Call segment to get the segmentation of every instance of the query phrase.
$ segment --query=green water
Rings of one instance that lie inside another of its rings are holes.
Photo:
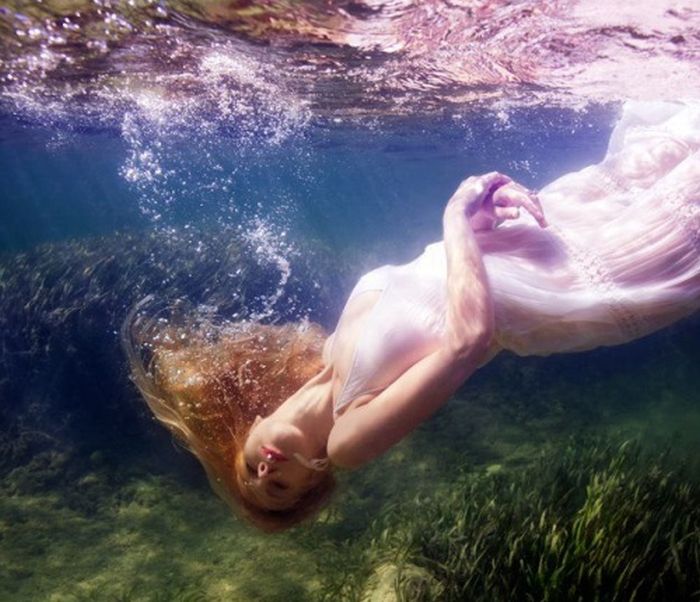
[[[584,457],[578,463],[585,478],[577,489],[585,506],[586,490],[602,467],[585,466],[591,445],[616,447],[629,439],[654,456],[668,447],[665,468],[686,471],[671,478],[690,483],[696,513],[683,535],[698,545],[698,435],[700,424],[698,357],[694,342],[698,321],[692,321],[624,349],[611,349],[579,356],[536,359],[505,356],[495,361],[461,390],[458,396],[431,421],[381,459],[355,474],[341,474],[337,497],[317,522],[282,535],[263,536],[242,525],[208,489],[185,451],[170,454],[176,465],[156,472],[147,462],[120,463],[117,450],[93,453],[86,462],[78,462],[70,445],[54,445],[6,475],[0,498],[0,592],[6,600],[293,600],[328,599],[395,599],[396,566],[406,562],[416,572],[407,599],[433,599],[425,567],[415,570],[414,559],[396,534],[419,521],[427,506],[449,513],[449,498],[473,475],[479,475],[484,488],[492,479],[516,480],[541,464],[543,453],[550,465],[567,450],[578,449]],[[549,496],[542,482],[533,479],[529,495]],[[697,567],[686,566],[688,582],[698,585]],[[403,579],[411,584],[411,571],[405,568]],[[656,508],[659,520],[664,514],[664,506]],[[578,374],[576,386],[572,386],[571,373]],[[533,521],[540,518],[533,504]],[[600,599],[615,599],[609,592]]]

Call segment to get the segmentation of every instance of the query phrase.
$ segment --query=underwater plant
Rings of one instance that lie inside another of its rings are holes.
[[[684,468],[676,465],[668,452],[654,455],[633,442],[617,444],[571,441],[564,448],[554,447],[531,466],[522,470],[464,474],[447,488],[389,510],[373,524],[371,539],[361,542],[366,571],[374,571],[362,588],[350,587],[344,575],[331,576],[320,599],[329,600],[343,592],[344,599],[369,600],[387,599],[387,579],[393,600],[468,600],[473,601],[552,600],[696,600],[700,595],[700,486]]]
[[[0,476],[46,449],[63,451],[78,441],[88,454],[107,445],[123,453],[123,432],[137,430],[142,403],[136,400],[133,388],[124,375],[124,362],[117,333],[128,309],[155,289],[166,305],[184,296],[204,312],[216,309],[222,316],[246,312],[275,293],[278,275],[275,266],[260,260],[244,241],[225,229],[192,229],[142,234],[121,233],[89,239],[48,243],[19,254],[0,254],[0,401],[0,425]],[[282,315],[305,309],[313,297],[318,320],[327,321],[334,303],[332,291],[342,288],[344,265],[321,245],[292,259],[287,285],[275,308]],[[320,283],[317,288],[303,279],[300,275]],[[101,403],[83,403],[87,398]]]

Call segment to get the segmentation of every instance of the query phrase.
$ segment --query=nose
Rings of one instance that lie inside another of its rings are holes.
[[[259,478],[262,478],[269,474],[272,470],[271,466],[266,462],[260,462],[258,465],[257,469],[257,473]]]

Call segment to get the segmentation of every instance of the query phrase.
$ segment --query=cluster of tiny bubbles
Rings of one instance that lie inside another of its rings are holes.
[[[172,94],[166,86],[141,87],[129,91],[130,109],[123,114],[121,133],[127,152],[120,173],[136,190],[140,210],[152,225],[191,248],[206,250],[206,243],[191,239],[196,229],[190,225],[211,224],[221,236],[232,236],[249,251],[248,256],[262,266],[274,268],[279,274],[278,284],[269,297],[253,299],[254,309],[247,318],[257,321],[271,317],[291,273],[289,258],[295,248],[287,240],[288,222],[294,212],[294,201],[279,190],[272,203],[261,204],[245,189],[251,187],[248,171],[261,165],[274,174],[273,154],[298,155],[301,171],[304,161],[303,141],[309,116],[303,104],[270,76],[266,67],[251,57],[246,57],[232,45],[219,44],[209,49],[189,76],[201,89],[202,96]],[[229,273],[234,281],[241,276],[242,266],[231,265]]]
[[[159,0],[130,0],[123,2],[108,0],[77,1],[68,3],[55,0],[43,0],[39,2],[17,2],[0,9],[0,98],[8,100],[15,111],[44,123],[52,124],[69,116],[94,126],[98,122],[114,123],[113,107],[121,101],[119,91],[112,83],[120,77],[119,69],[109,65],[111,51],[136,35],[157,32],[162,28],[157,19],[165,16]]]
[[[232,44],[211,49],[202,57],[196,70],[189,74],[190,84],[201,87],[202,96],[172,94],[163,84],[129,91],[132,109],[124,113],[121,129],[127,148],[127,156],[122,169],[122,176],[138,190],[141,211],[155,222],[163,221],[169,213],[177,213],[184,204],[189,212],[201,209],[212,213],[212,209],[226,220],[237,214],[245,200],[234,201],[231,193],[235,175],[243,163],[262,158],[296,136],[302,136],[309,117],[303,104],[274,80],[262,64],[236,50]],[[178,74],[178,78],[187,80],[186,74]]]
[[[270,318],[275,313],[275,306],[285,292],[285,287],[291,274],[290,258],[297,253],[295,246],[287,240],[287,233],[284,229],[280,229],[276,224],[265,221],[257,216],[246,226],[240,226],[239,230],[242,239],[253,252],[258,261],[273,266],[279,273],[279,278],[275,290],[270,294],[257,298],[260,308],[254,311],[248,318],[254,321],[260,321]]]
[[[238,307],[235,317],[260,320],[274,318],[275,307],[289,281],[294,246],[287,235],[295,201],[282,191],[271,205],[260,205],[241,185],[251,164],[266,164],[270,153],[298,154],[300,168],[303,172],[304,153],[294,140],[304,138],[310,118],[309,100],[291,88],[284,58],[198,22],[180,5],[167,7],[160,0],[98,0],[70,3],[46,0],[35,4],[23,3],[0,9],[0,41],[9,45],[0,51],[0,98],[14,113],[54,130],[53,150],[70,143],[74,132],[96,128],[117,129],[125,148],[120,173],[135,191],[134,200],[149,225],[168,241],[169,248],[181,248],[198,299],[221,299],[228,280],[228,299],[221,305]],[[237,302],[238,286],[246,277],[251,259],[265,270],[254,272],[272,276],[266,293],[258,286],[250,297],[250,312]],[[158,252],[151,252],[150,260],[164,275],[163,290],[183,280]],[[212,243],[207,227],[221,240],[230,235],[235,241],[227,257],[216,257],[225,245]],[[245,261],[233,246],[237,244],[246,248]],[[192,262],[193,252],[202,262]]]

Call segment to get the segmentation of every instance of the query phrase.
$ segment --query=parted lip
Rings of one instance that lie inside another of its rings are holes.
[[[288,461],[288,458],[279,450],[269,446],[264,445],[260,447],[263,458],[264,457],[267,461],[282,462]]]

